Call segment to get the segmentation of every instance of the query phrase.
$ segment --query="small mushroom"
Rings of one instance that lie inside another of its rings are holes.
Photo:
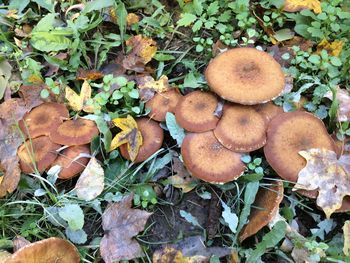
[[[246,238],[255,234],[270,222],[275,216],[279,209],[279,205],[283,199],[283,185],[281,181],[273,181],[269,187],[265,188],[260,188],[255,198],[252,210],[249,216],[249,221],[247,225],[245,225],[239,235],[240,242],[243,242]]]
[[[254,107],[256,111],[263,115],[266,121],[266,124],[268,124],[272,119],[273,118],[279,114],[284,112],[282,107],[276,105],[272,102],[269,102],[261,104],[254,106]]]
[[[74,245],[67,241],[59,238],[54,237],[35,242],[30,244],[23,247],[17,251],[9,258],[4,262],[9,263],[65,263],[80,263],[80,257],[78,252]]]
[[[273,118],[269,124],[267,131],[267,142],[264,148],[265,155],[268,162],[278,175],[285,179],[293,182],[297,182],[298,175],[301,169],[305,167],[306,163],[305,159],[299,155],[299,151],[314,148],[327,149],[332,151],[336,150],[334,142],[328,133],[323,122],[312,114],[302,111],[297,111],[295,112],[282,113]]]
[[[142,145],[139,150],[138,154],[133,163],[139,163],[144,161],[152,155],[161,148],[163,142],[164,134],[163,130],[156,121],[151,120],[147,118],[138,118],[136,120],[138,128],[141,133],[143,141]],[[127,144],[122,144],[119,149],[122,156],[126,159],[130,160],[130,158],[127,149]]]
[[[248,105],[258,104],[267,102],[275,98],[281,94],[285,85],[285,77],[280,65],[268,53],[252,48],[235,48],[224,52],[212,59],[207,68],[205,74],[208,84],[212,91],[216,93],[224,99],[241,104]]]
[[[178,104],[175,111],[175,115],[177,123],[183,128],[188,131],[193,132],[203,132],[213,130],[216,126],[219,119],[214,115],[218,102],[217,98],[214,94],[207,92],[195,91],[186,95]]]
[[[181,149],[182,156],[186,167],[193,176],[210,183],[225,183],[236,179],[245,171],[245,167],[241,159],[241,155],[226,148],[218,141],[214,135],[213,131],[208,131],[203,133],[190,133],[186,135],[183,141]]]
[[[177,104],[182,97],[178,90],[174,88],[168,91],[160,93],[158,93],[150,100],[146,102],[145,106],[151,110],[148,116],[154,120],[161,122],[165,121],[165,117],[167,112],[171,112],[174,113]]]
[[[70,120],[66,121],[57,128],[50,133],[50,138],[53,142],[68,146],[79,145],[87,144],[91,142],[93,138],[99,134],[99,132],[96,125],[93,121],[81,118],[76,118],[78,119]]]
[[[33,160],[38,171],[39,172],[43,172],[53,163],[57,156],[56,150],[57,150],[62,146],[55,143],[50,140],[48,136],[41,136],[33,139],[29,139],[19,147],[17,152],[19,159],[20,167],[23,173],[33,173],[35,170],[33,164]]]
[[[234,104],[228,104],[224,106],[223,115],[214,131],[216,138],[227,148],[233,151],[240,152],[249,152],[260,148],[266,144],[266,130],[267,126],[264,117],[253,108],[254,107]]]
[[[83,171],[89,160],[90,159],[86,157],[82,157],[78,158],[79,154],[90,154],[90,150],[88,145],[76,145],[78,146],[73,146],[69,147],[62,151],[55,161],[53,162],[51,166],[60,165],[62,168],[58,175],[58,178],[63,179],[69,179],[73,177]]]
[[[49,136],[50,132],[56,129],[60,125],[61,125],[64,120],[69,118],[69,113],[67,109],[64,104],[48,102],[40,105],[33,109],[28,113],[26,113],[21,121],[19,121],[19,126],[23,133],[28,137],[35,138],[44,135]]]

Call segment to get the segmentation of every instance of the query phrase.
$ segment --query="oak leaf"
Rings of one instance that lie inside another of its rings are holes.
[[[314,13],[318,14],[322,12],[321,8],[321,4],[319,0],[285,0],[283,10],[289,12],[296,12],[300,11],[304,9],[309,9],[314,11]]]
[[[298,180],[293,189],[294,191],[299,189],[310,190],[318,190],[317,205],[322,208],[325,213],[327,218],[330,218],[331,214],[341,207],[344,196],[350,195],[350,155],[342,155],[338,160],[335,152],[324,149],[313,148],[305,151],[300,151],[299,154],[306,159],[307,163],[305,167],[299,172]]]
[[[143,256],[143,252],[140,245],[133,237],[143,230],[147,221],[151,214],[143,210],[130,208],[132,207],[133,194],[126,196],[119,202],[109,204],[102,216],[102,226],[105,233],[101,241],[100,246],[101,255],[106,263],[118,262],[122,260],[129,260]]]
[[[140,148],[143,142],[142,135],[138,128],[136,121],[134,120],[132,116],[128,115],[127,118],[116,118],[112,120],[115,126],[116,126],[122,130],[122,131],[117,134],[113,139],[111,142],[110,151],[111,151],[117,148],[121,145],[127,143],[127,150],[130,157],[131,161],[134,161],[136,158]]]
[[[84,81],[79,95],[72,89],[71,88],[67,86],[65,90],[65,96],[68,102],[69,107],[73,110],[76,111],[80,111],[82,110],[89,113],[95,113],[93,112],[99,109],[93,105],[91,97],[92,91],[90,84],[86,81]]]

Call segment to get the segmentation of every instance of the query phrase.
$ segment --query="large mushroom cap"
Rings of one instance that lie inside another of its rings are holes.
[[[6,263],[80,263],[80,257],[78,252],[74,245],[67,241],[62,239],[53,237],[27,245],[23,247],[6,260]]]
[[[266,102],[268,103],[261,104],[254,106],[255,110],[264,116],[265,119],[267,124],[276,116],[279,114],[284,112],[282,107],[276,105],[272,102]]]
[[[160,124],[156,122],[147,118],[138,118],[136,121],[139,129],[141,133],[143,141],[142,145],[139,150],[138,154],[134,162],[135,163],[143,162],[144,161],[161,148],[163,142],[164,134],[163,129],[158,125]],[[130,158],[127,149],[127,144],[122,144],[119,149],[122,156],[126,159],[130,160]]]
[[[264,117],[252,107],[248,106],[230,104],[224,106],[223,115],[214,131],[216,138],[227,148],[233,151],[242,152],[249,152],[261,148],[266,142],[266,125]]]
[[[211,130],[215,128],[219,119],[214,115],[214,113],[218,103],[218,99],[215,95],[211,93],[198,91],[194,91],[186,95],[178,104],[175,111],[176,120],[179,125],[188,131],[193,132],[202,132]]]
[[[38,171],[41,172],[45,171],[53,162],[57,156],[56,150],[60,149],[60,145],[55,143],[50,140],[48,136],[41,136],[33,139],[28,140],[19,147],[17,153],[20,161],[20,165],[22,172],[27,173],[32,173],[35,171],[32,160],[34,160]]]
[[[301,111],[280,114],[270,121],[267,131],[267,142],[264,148],[265,155],[268,162],[278,175],[285,179],[293,182],[297,182],[298,175],[301,169],[305,167],[306,163],[305,159],[299,155],[299,151],[314,148],[327,149],[335,152],[335,146],[334,142],[328,133],[322,121],[312,114]]]
[[[64,104],[48,102],[40,105],[29,112],[23,118],[19,123],[20,128],[24,134],[28,137],[35,138],[42,135],[49,135],[51,131],[55,130],[65,119],[69,118],[69,113],[67,109]]]
[[[249,220],[248,224],[244,227],[240,233],[239,237],[240,243],[248,237],[253,235],[269,223],[275,216],[279,209],[279,205],[283,199],[283,183],[280,181],[273,181],[269,187],[265,188],[260,188],[255,198],[252,210],[249,216]]]
[[[226,148],[218,141],[214,135],[213,131],[209,131],[202,133],[190,133],[186,135],[182,143],[181,152],[185,165],[192,175],[198,178],[211,183],[225,183],[237,179],[244,171],[245,167],[241,159],[241,155]]]
[[[50,139],[54,142],[64,145],[70,146],[87,144],[91,142],[93,138],[99,134],[99,132],[96,125],[93,121],[81,118],[78,118],[74,120],[69,120],[60,125],[59,127],[50,133]]]
[[[206,70],[205,74],[208,84],[213,91],[223,98],[230,101],[242,104],[250,105],[263,103],[271,100],[280,95],[283,90],[285,83],[285,78],[280,65],[268,53],[252,48],[235,48],[222,53],[215,58],[211,60]]]
[[[90,150],[88,145],[80,145],[76,146],[73,146],[69,147],[62,151],[55,161],[51,164],[53,165],[51,166],[58,165],[62,167],[62,169],[58,175],[59,179],[69,179],[73,177],[84,170],[89,160],[89,158],[85,157],[81,157],[77,159],[76,158],[81,154],[90,154]]]
[[[172,89],[170,90],[162,93],[158,93],[150,100],[146,102],[145,106],[151,110],[148,116],[153,119],[161,122],[165,121],[165,117],[167,112],[171,112],[174,113],[177,104],[182,97],[182,96],[177,89]]]

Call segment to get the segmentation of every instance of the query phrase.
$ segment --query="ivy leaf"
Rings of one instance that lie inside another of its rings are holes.
[[[133,118],[132,116],[128,115],[127,118],[119,118],[113,119],[113,123],[122,130],[121,132],[116,135],[113,139],[111,143],[110,151],[111,151],[117,148],[121,145],[127,143],[127,150],[131,160],[134,161],[136,158],[140,148],[143,142],[141,133],[138,129],[137,123],[136,122]]]
[[[299,154],[306,159],[307,163],[305,167],[299,172],[298,180],[293,190],[303,189],[308,190],[318,190],[319,192],[317,199],[317,205],[322,208],[325,213],[328,220],[333,212],[334,213],[337,209],[341,207],[344,196],[350,195],[350,155],[342,155],[338,160],[335,152],[324,149],[313,148],[305,151],[300,151]]]
[[[181,13],[181,18],[177,21],[177,25],[180,26],[188,26],[194,22],[197,18],[198,17],[193,14],[187,13],[183,13],[182,15]]]
[[[83,228],[84,222],[84,216],[83,211],[80,207],[79,205],[73,204],[68,204],[63,207],[59,209],[59,216],[66,221],[71,229],[71,230],[75,231]]]
[[[65,90],[65,96],[68,101],[68,103],[69,107],[75,111],[80,111],[82,110],[89,113],[92,113],[98,109],[97,107],[91,104],[91,95],[92,91],[91,87],[87,81],[85,80],[83,84],[79,95],[73,90],[69,87],[67,86]]]

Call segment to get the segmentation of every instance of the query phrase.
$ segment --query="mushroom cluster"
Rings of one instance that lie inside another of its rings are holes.
[[[19,126],[26,140],[18,149],[18,154],[21,171],[25,173],[42,172],[55,165],[61,166],[61,170],[57,176],[61,179],[69,179],[82,172],[88,162],[88,158],[82,156],[82,154],[90,154],[89,144],[95,136],[99,134],[96,124],[92,121],[86,119],[80,118],[69,120],[69,113],[65,105],[51,102],[47,102],[40,105],[24,115],[23,119],[19,122]],[[57,151],[63,146],[68,146],[60,153]]]

